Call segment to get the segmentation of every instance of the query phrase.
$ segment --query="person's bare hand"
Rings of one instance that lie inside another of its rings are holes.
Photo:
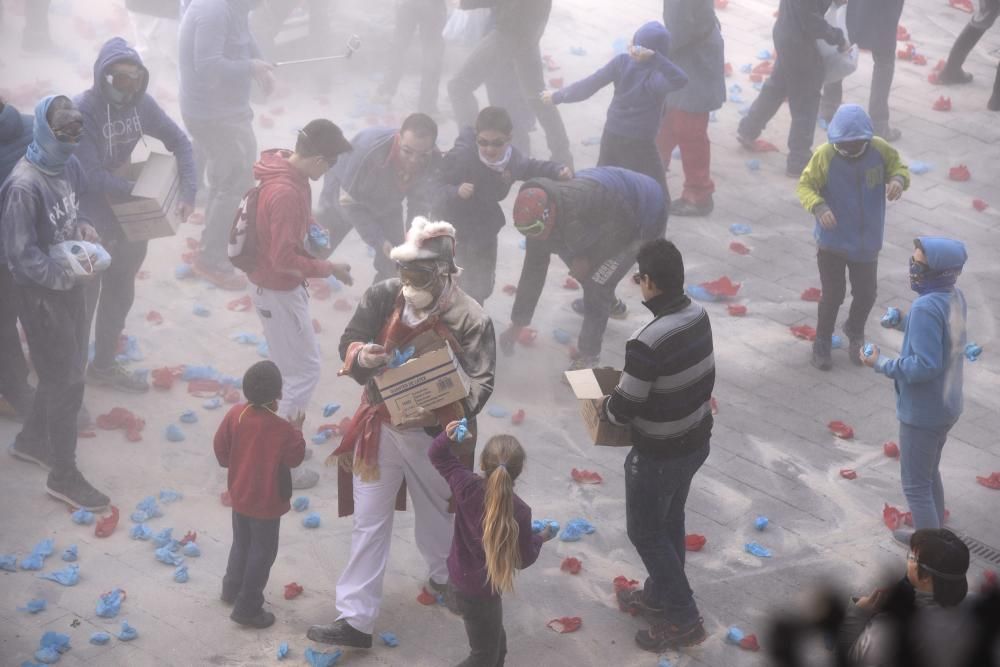
[[[903,186],[899,179],[893,178],[889,183],[887,187],[886,194],[887,200],[894,201],[899,200],[903,192]]]
[[[468,200],[473,196],[475,187],[473,183],[462,183],[458,189],[458,195],[461,199]]]
[[[288,421],[292,426],[301,431],[306,417],[305,412],[299,410],[296,414],[288,416]]]
[[[540,93],[540,98],[543,103],[551,106],[555,104],[553,97],[553,92],[547,90]]]
[[[573,170],[568,167],[563,166],[560,170],[557,177],[558,181],[567,181],[572,179],[574,175]]]
[[[861,598],[855,603],[857,607],[866,611],[874,613],[879,610],[884,603],[887,595],[886,591],[881,589],[877,589],[869,595]]]
[[[543,542],[547,542],[556,536],[557,532],[552,524],[546,524],[545,528],[538,534],[543,538]]]
[[[636,63],[643,63],[651,59],[656,51],[637,45],[632,45],[629,49],[629,55]]]
[[[445,430],[449,439],[454,442],[457,442],[456,432],[460,424],[460,421],[452,421],[446,426]],[[467,431],[467,437],[468,437],[473,435],[471,431]]]
[[[346,263],[330,263],[330,268],[331,274],[341,282],[349,286],[353,285],[353,278],[351,274],[351,266]]]
[[[86,223],[79,224],[79,230],[83,241],[94,243],[101,243],[101,238],[94,227]]]
[[[859,358],[863,364],[869,367],[874,367],[878,362],[880,355],[880,350],[878,346],[872,343],[872,352],[869,356],[864,354],[865,348],[863,346],[859,354]]]
[[[827,208],[819,217],[820,225],[825,229],[834,229],[837,225],[837,221],[832,211]]]

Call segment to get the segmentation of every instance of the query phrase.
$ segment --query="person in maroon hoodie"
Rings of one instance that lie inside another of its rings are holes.
[[[221,598],[224,603],[234,605],[230,618],[238,624],[256,628],[267,628],[275,622],[274,614],[263,609],[263,591],[278,550],[280,517],[290,510],[291,484],[290,469],[300,465],[305,456],[305,444],[301,430],[302,418],[290,422],[276,415],[277,404],[282,395],[282,376],[277,366],[271,361],[261,361],[250,367],[244,375],[242,388],[248,402],[235,405],[224,418],[214,438],[214,450],[219,464],[228,470],[228,487],[232,509],[233,541],[223,582]]]
[[[435,439],[428,453],[431,462],[448,483],[452,491],[455,507],[454,536],[447,562],[450,588],[462,613],[470,646],[470,654],[458,667],[503,667],[506,654],[506,636],[503,626],[501,593],[513,591],[513,579],[516,571],[534,564],[543,543],[556,535],[549,524],[539,533],[532,533],[531,508],[513,492],[514,482],[523,469],[526,455],[518,440],[510,435],[497,435],[488,440],[481,455],[482,477],[470,471],[451,450],[451,443],[465,438],[461,431],[467,427],[454,420]]]
[[[254,167],[255,178],[259,181],[256,213],[257,251],[255,269],[248,275],[254,304],[261,321],[270,356],[283,374],[285,389],[278,408],[278,415],[293,419],[305,411],[320,377],[320,356],[309,314],[307,280],[334,277],[349,285],[353,283],[349,265],[336,263],[314,257],[307,251],[305,243],[313,223],[310,180],[318,180],[336,163],[338,156],[351,150],[351,146],[335,123],[325,119],[316,119],[307,124],[299,133],[294,152],[280,149],[265,150]]]

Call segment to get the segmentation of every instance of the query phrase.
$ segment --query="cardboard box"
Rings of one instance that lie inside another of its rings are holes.
[[[597,445],[623,447],[632,445],[629,427],[615,425],[600,419],[600,408],[604,397],[612,392],[618,382],[621,371],[610,368],[597,368],[572,371],[566,371],[565,375],[576,397],[580,402],[581,414],[593,442]]]
[[[439,408],[463,399],[469,395],[471,383],[448,344],[442,347],[426,352],[394,369],[387,369],[375,379],[375,383],[388,410],[392,424],[398,426],[418,419],[418,408],[431,409]]]
[[[112,209],[123,229],[126,238],[130,241],[140,241],[171,236],[175,234],[180,222],[176,212],[180,184],[176,160],[173,156],[160,153],[151,153],[146,161],[128,165],[123,177],[136,180],[131,195],[126,197],[113,197],[110,201]]]

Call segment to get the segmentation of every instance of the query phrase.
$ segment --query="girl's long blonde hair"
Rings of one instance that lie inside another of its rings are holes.
[[[486,477],[483,523],[483,547],[485,552],[487,577],[494,595],[512,591],[515,571],[521,567],[519,543],[519,527],[514,517],[513,488],[514,481],[522,471],[526,453],[516,438],[510,435],[496,435],[487,442],[481,456],[481,465]]]

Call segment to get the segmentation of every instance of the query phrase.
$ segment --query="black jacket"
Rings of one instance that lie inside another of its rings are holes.
[[[780,0],[778,16],[773,29],[773,40],[779,57],[790,52],[794,54],[806,51],[818,54],[815,48],[815,41],[821,39],[834,46],[839,45],[845,41],[846,37],[841,30],[827,23],[824,17],[831,4],[831,0]]]

